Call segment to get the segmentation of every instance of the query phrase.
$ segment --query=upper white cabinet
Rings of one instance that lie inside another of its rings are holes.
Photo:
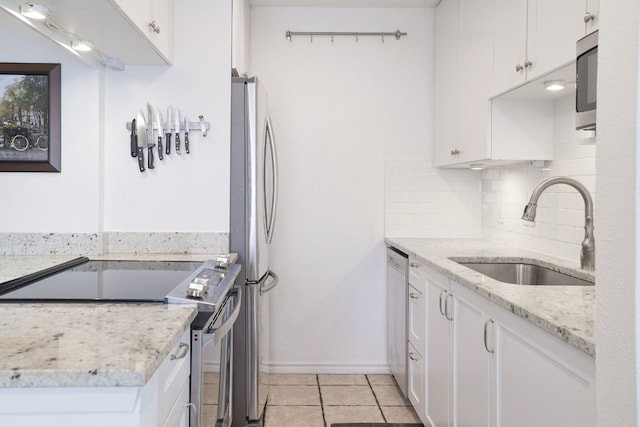
[[[80,58],[92,65],[104,63],[106,59],[113,59],[108,64],[133,65],[170,65],[173,57],[173,0],[85,0],[81,2],[70,0],[41,0],[37,2],[48,8],[50,21],[56,24],[47,26],[46,21],[31,21],[30,26],[46,37],[69,48],[72,40],[78,39],[92,42],[97,52],[79,54]],[[19,16],[19,2],[11,0],[0,0],[0,6]],[[56,26],[61,30],[54,30]]]
[[[120,9],[123,16],[133,22],[138,31],[148,42],[151,48],[164,58],[166,63],[170,63],[173,56],[172,48],[173,26],[172,18],[173,0],[106,0],[114,3]]]
[[[587,7],[583,19],[586,24],[586,35],[598,29],[599,27],[599,0],[587,0]]]
[[[486,158],[490,153],[490,135],[489,131],[490,117],[489,85],[492,67],[491,38],[491,0],[442,0],[436,11],[436,149],[435,158],[438,166],[469,162]]]
[[[491,92],[493,97],[575,60],[575,42],[586,34],[585,14],[587,7],[587,0],[494,0],[494,59],[493,78]]]

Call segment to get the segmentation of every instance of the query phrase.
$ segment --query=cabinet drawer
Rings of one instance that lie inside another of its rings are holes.
[[[423,419],[424,410],[425,386],[425,361],[422,355],[409,343],[408,348],[408,397],[418,415]]]
[[[424,294],[425,293],[427,276],[427,268],[425,264],[414,257],[410,257],[409,262],[409,283],[420,292]]]
[[[169,413],[163,423],[163,427],[180,427],[188,425],[190,407],[188,406],[190,389],[188,377],[180,389],[177,399],[174,403]]]
[[[188,327],[176,345],[172,349],[161,365],[158,370],[158,403],[159,419],[164,420],[171,410],[179,396],[186,379],[188,383],[190,368],[190,330]]]
[[[426,300],[425,293],[419,291],[410,284],[408,287],[408,339],[409,341],[421,355],[425,355],[426,343]]]

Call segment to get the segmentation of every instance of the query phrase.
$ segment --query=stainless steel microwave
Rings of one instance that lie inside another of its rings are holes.
[[[597,63],[598,41],[598,30],[577,41],[576,74],[576,130],[596,130],[597,83]]]

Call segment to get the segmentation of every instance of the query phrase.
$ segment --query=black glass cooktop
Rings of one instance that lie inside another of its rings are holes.
[[[5,302],[67,301],[76,302],[82,301],[127,302],[164,302],[164,297],[204,263],[200,262],[182,261],[98,261],[81,258],[60,267],[56,271],[56,267],[32,275],[20,280],[0,284],[0,301]]]

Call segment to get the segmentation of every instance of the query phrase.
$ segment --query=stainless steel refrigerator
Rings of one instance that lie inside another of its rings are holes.
[[[277,165],[274,133],[267,111],[267,99],[266,92],[256,77],[232,77],[231,109],[230,252],[237,253],[242,267],[238,282],[244,282],[242,309],[234,328],[233,365],[233,427],[250,425],[261,426],[265,405],[268,398],[269,330],[269,292],[278,284],[278,277],[270,268],[269,249],[275,225],[277,201]]]

